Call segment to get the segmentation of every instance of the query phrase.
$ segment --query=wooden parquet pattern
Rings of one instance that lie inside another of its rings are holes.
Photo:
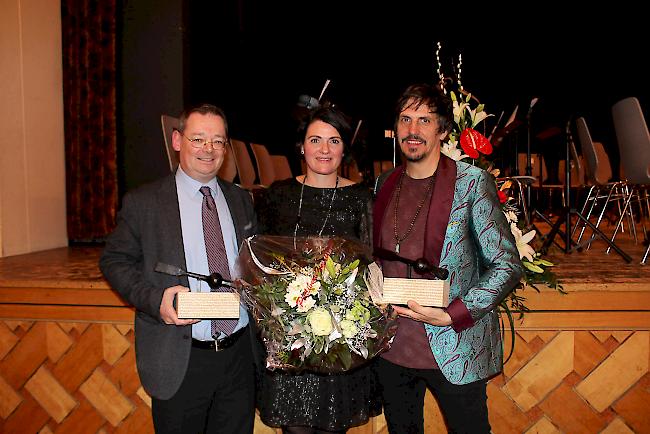
[[[0,326],[0,433],[142,433],[153,432],[150,413],[150,399],[141,387],[136,371],[132,329],[131,325],[28,321],[1,321]],[[495,433],[579,433],[622,432],[650,433],[650,331],[534,331],[518,330],[516,334],[516,349],[503,374],[489,381],[488,390],[491,425]],[[435,400],[427,393],[425,411],[426,433],[446,432]],[[381,415],[364,426],[353,428],[350,433],[388,433]],[[276,432],[257,421],[256,433]]]
[[[490,418],[494,433],[650,433],[650,266],[626,264],[615,254],[604,255],[603,242],[596,242],[590,251],[565,255],[556,251],[550,254],[569,294],[565,295],[542,288],[540,294],[528,288],[524,293],[533,312],[516,323],[516,350],[502,373],[488,383]],[[150,411],[150,399],[141,386],[135,367],[133,312],[108,286],[97,270],[98,248],[70,248],[0,259],[0,433],[153,433]],[[431,395],[427,394],[425,408],[426,433],[446,432],[437,404]],[[365,425],[348,430],[352,434],[388,433],[382,415]],[[621,238],[621,247],[639,259],[644,247]],[[279,433],[257,420],[255,433]]]

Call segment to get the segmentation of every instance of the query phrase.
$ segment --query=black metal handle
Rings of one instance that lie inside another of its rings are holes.
[[[449,273],[447,269],[434,266],[424,257],[413,260],[400,256],[395,252],[381,248],[376,248],[373,252],[374,256],[381,259],[401,262],[410,266],[417,272],[420,274],[429,273],[433,274],[437,278],[443,280],[447,279]]]

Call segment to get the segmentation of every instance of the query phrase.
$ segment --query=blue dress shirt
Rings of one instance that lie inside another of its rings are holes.
[[[208,275],[209,271],[202,224],[202,208],[203,196],[199,189],[205,185],[209,186],[217,208],[231,275],[234,279],[235,262],[239,252],[233,220],[225,198],[215,178],[204,184],[195,180],[185,173],[179,166],[176,175],[176,180],[183,242],[186,261],[186,270],[196,273]],[[192,325],[192,337],[199,340],[213,340],[211,333],[211,322],[207,319]],[[197,292],[210,292],[210,288],[206,282],[189,277],[190,291]],[[248,324],[248,315],[244,307],[240,304],[240,317],[235,332]]]

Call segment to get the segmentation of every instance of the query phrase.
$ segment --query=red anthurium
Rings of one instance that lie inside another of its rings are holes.
[[[460,143],[463,150],[470,158],[475,159],[479,157],[479,152],[487,155],[491,154],[493,149],[492,146],[487,138],[472,128],[466,128],[461,134],[460,139]]]
[[[498,198],[500,203],[503,204],[507,202],[508,201],[508,197],[506,193],[501,190],[497,190]]]

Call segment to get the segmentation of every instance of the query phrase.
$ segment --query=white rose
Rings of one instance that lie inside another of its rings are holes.
[[[352,338],[357,334],[358,330],[358,329],[354,322],[346,319],[344,319],[339,324],[341,328],[342,333],[345,338]]]
[[[322,308],[318,308],[313,310],[309,315],[308,313],[307,319],[312,329],[313,335],[324,336],[329,335],[333,328],[332,321],[330,313],[326,310]]]

